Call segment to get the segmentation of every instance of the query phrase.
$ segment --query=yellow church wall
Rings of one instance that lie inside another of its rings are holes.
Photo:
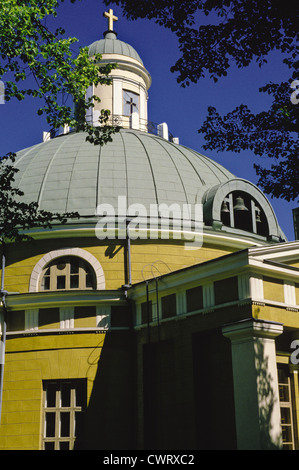
[[[71,238],[60,240],[53,239],[47,240],[41,240],[30,243],[8,245],[7,249],[5,277],[5,289],[9,292],[15,292],[24,293],[28,292],[31,273],[38,262],[46,253],[57,249],[79,247],[94,255],[100,263],[104,271],[106,285],[106,289],[119,289],[125,282],[125,256],[124,247],[116,240],[110,240],[109,245],[96,239],[88,238],[77,239]],[[154,262],[162,274],[175,270],[183,268],[228,254],[230,251],[222,247],[212,246],[204,246],[196,250],[189,250],[185,248],[183,240],[167,240],[163,241],[149,240],[137,240],[131,242],[132,283],[142,281],[145,274],[151,268],[145,268],[145,266]]]
[[[104,270],[106,282],[106,288],[111,289],[117,288],[124,283],[124,270],[123,249],[118,253],[112,255],[107,252],[107,246],[101,243],[97,244],[94,240],[90,241],[83,238],[78,244],[78,239],[52,240],[46,240],[23,244],[8,246],[7,255],[7,265],[5,273],[5,288],[10,292],[16,292],[23,293],[28,292],[30,277],[35,266],[42,257],[51,251],[67,247],[70,248],[79,247],[94,255],[100,262]],[[116,250],[120,247],[116,245]]]
[[[284,325],[284,328],[294,328],[299,329],[299,311],[289,310],[285,308],[271,305],[252,305],[252,314],[253,318],[259,319],[281,323]]]
[[[57,334],[8,336],[6,344],[6,356],[4,379],[2,418],[0,429],[0,450],[38,450],[42,448],[43,420],[43,380],[62,380],[85,379],[87,384],[87,408],[84,414],[85,431],[82,437],[88,450],[106,449],[109,444],[111,435],[117,449],[121,444],[130,449],[131,437],[130,425],[132,388],[131,383],[131,352],[132,338],[126,330],[106,333]]]
[[[4,381],[2,420],[0,428],[0,450],[37,450],[41,448],[42,381],[51,379],[80,378],[87,378],[87,401],[90,399],[99,361],[105,340],[105,334],[90,335],[86,334],[77,335],[56,335],[21,337],[8,339],[6,343],[6,357]]]
[[[283,280],[273,278],[269,277],[263,277],[264,298],[268,300],[272,300],[280,302],[284,302],[284,288],[283,284],[284,284]]]

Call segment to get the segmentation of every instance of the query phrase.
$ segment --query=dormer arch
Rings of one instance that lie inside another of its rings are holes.
[[[205,224],[224,231],[242,231],[249,232],[254,236],[259,236],[276,242],[281,239],[281,232],[275,214],[271,205],[263,193],[253,184],[246,180],[236,178],[212,187],[204,196],[203,201],[203,211]]]

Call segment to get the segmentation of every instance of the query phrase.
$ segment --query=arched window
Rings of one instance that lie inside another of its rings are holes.
[[[34,292],[52,290],[57,290],[57,282],[63,286],[64,281],[62,277],[57,281],[58,276],[66,276],[65,283],[65,289],[95,289],[100,290],[105,289],[105,278],[103,269],[97,258],[87,251],[77,247],[74,248],[61,248],[47,253],[37,262],[32,271],[29,284],[29,292]],[[74,272],[78,269],[76,266],[75,259],[79,263],[79,272]],[[79,277],[79,287],[71,287],[76,285]],[[57,267],[58,262],[61,269]],[[63,264],[67,265],[62,269]],[[65,258],[65,263],[61,261]],[[88,275],[85,277],[84,272]],[[56,285],[54,280],[56,278]]]
[[[266,237],[269,235],[269,229],[267,219],[262,208],[254,198],[248,193],[241,191],[237,191],[230,193],[224,198],[221,209],[221,221],[226,226],[236,228],[257,234]]]
[[[209,189],[203,196],[203,215],[205,224],[219,230],[237,233],[236,230],[249,233],[254,237],[262,237],[266,238],[270,241],[277,242],[284,240],[284,236],[280,228],[273,209],[265,195],[254,185],[248,181],[237,178],[233,178],[223,183],[221,183]]]
[[[47,264],[43,270],[40,283],[40,290],[43,291],[65,290],[84,289],[96,289],[96,284],[95,273],[89,264],[83,259],[73,256],[64,256],[57,258],[48,264]]]

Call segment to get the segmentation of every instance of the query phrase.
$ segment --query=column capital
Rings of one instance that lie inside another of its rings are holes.
[[[278,336],[283,333],[283,324],[275,322],[254,319],[252,318],[229,324],[222,326],[222,332],[224,336],[229,338],[232,342],[246,340],[254,338],[263,338],[274,339]]]

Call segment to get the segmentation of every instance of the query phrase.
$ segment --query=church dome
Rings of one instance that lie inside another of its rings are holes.
[[[78,212],[82,222],[95,220],[104,206],[106,215],[115,217],[134,216],[140,208],[144,209],[143,215],[150,224],[153,217],[151,211],[154,206],[159,221],[163,220],[168,209],[168,219],[185,221],[192,221],[197,228],[198,217],[195,212],[200,205],[201,221],[209,230],[220,231],[224,236],[229,233],[277,241],[283,237],[271,205],[263,193],[253,184],[237,177],[215,161],[189,148],[178,144],[178,138],[169,139],[167,123],[159,124],[154,134],[147,116],[147,91],[152,80],[139,55],[132,46],[118,39],[113,29],[113,21],[117,20],[112,10],[104,14],[109,20],[109,29],[101,40],[96,41],[89,46],[89,55],[102,54],[101,62],[117,62],[117,67],[111,76],[112,87],[100,86],[89,91],[100,97],[102,108],[110,110],[113,124],[121,125],[122,129],[113,135],[112,141],[102,146],[93,145],[86,140],[86,133],[70,132],[20,151],[17,156],[16,165],[20,170],[16,176],[16,184],[24,194],[24,202],[36,201],[40,209],[53,212]],[[94,126],[98,125],[98,115],[101,110],[96,104],[87,118]]]
[[[211,188],[235,177],[218,163],[186,147],[173,143],[155,135],[131,129],[122,129],[113,136],[113,141],[99,147],[87,142],[85,133],[69,133],[44,142],[18,152],[16,164],[20,171],[16,175],[16,184],[24,193],[26,202],[37,201],[41,209],[56,212],[78,211],[82,217],[94,216],[98,204],[110,204],[117,208],[117,198],[125,195],[128,205],[141,204],[148,209],[150,204],[194,204],[201,201],[204,193]]]
[[[116,33],[110,31],[106,33],[104,38],[96,41],[92,43],[89,47],[89,56],[91,57],[97,54],[115,54],[124,56],[129,57],[138,61],[143,65],[143,62],[136,50],[129,44],[123,41],[117,39]]]
[[[267,198],[254,184],[236,177],[221,165],[209,158],[189,148],[169,141],[157,135],[132,129],[121,129],[112,136],[113,141],[101,146],[92,144],[86,140],[86,134],[82,132],[70,132],[18,152],[15,165],[19,170],[15,178],[17,187],[24,192],[24,202],[36,201],[41,210],[63,213],[68,212],[78,212],[81,218],[80,222],[90,222],[100,215],[98,208],[105,208],[106,215],[115,217],[136,216],[136,210],[143,208],[146,212],[146,217],[151,216],[151,208],[156,206],[160,218],[165,207],[171,209],[170,219],[194,220],[194,208],[202,204],[204,225],[222,233],[240,233],[276,240],[280,240],[281,232],[275,214]],[[246,207],[247,222],[238,221],[239,214],[242,218],[244,211],[234,211],[241,200]],[[191,213],[184,212],[189,205]]]

